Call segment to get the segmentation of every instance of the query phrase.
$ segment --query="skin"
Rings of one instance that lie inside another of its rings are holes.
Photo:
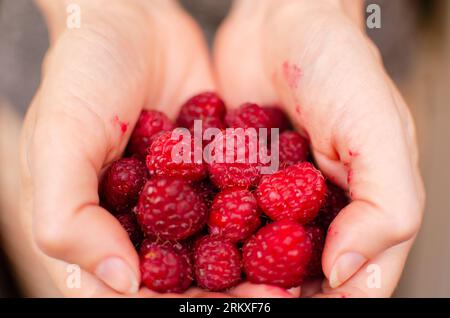
[[[328,279],[323,282],[312,282],[303,286],[304,295],[322,297],[386,297],[391,295],[399,279],[407,256],[421,223],[424,200],[424,190],[419,172],[414,125],[407,106],[384,69],[379,53],[364,33],[362,1],[278,1],[262,0],[256,5],[247,1],[237,1],[218,35],[215,47],[215,63],[220,91],[229,105],[235,106],[249,99],[258,103],[283,105],[298,129],[310,139],[315,159],[326,176],[350,192],[352,202],[338,216],[330,227],[322,260],[324,273]],[[381,283],[378,289],[366,283],[370,277],[373,263],[381,275]]]
[[[357,8],[348,1],[237,1],[216,39],[213,68],[198,26],[173,1],[94,1],[81,0],[82,28],[69,30],[65,26],[67,1],[40,0],[39,4],[47,20],[51,36],[51,47],[44,61],[41,85],[26,116],[21,139],[21,161],[22,183],[21,218],[31,244],[61,293],[66,296],[88,297],[151,297],[162,296],[139,286],[138,256],[117,220],[98,205],[97,185],[102,170],[121,155],[142,108],[161,110],[174,119],[182,102],[199,91],[218,90],[232,108],[248,100],[262,103],[283,105],[298,129],[309,136],[318,165],[328,177],[351,191],[353,201],[332,224],[323,259],[324,272],[337,288],[331,289],[327,281],[306,283],[302,288],[304,296],[330,297],[353,296],[389,296],[396,285],[412,242],[420,225],[424,196],[417,164],[417,152],[412,121],[406,106],[384,69],[374,47],[363,34]],[[181,295],[163,295],[169,297],[299,297],[300,289],[287,291],[271,286],[244,283],[225,294],[209,293],[194,288]],[[336,261],[347,252],[357,253],[381,267],[381,288],[371,289],[366,286],[366,264],[339,265],[338,274],[331,275]],[[81,289],[71,289],[66,284],[68,263],[78,264],[82,270]],[[351,184],[347,183],[347,174],[352,169]],[[112,258],[114,262],[102,267],[103,262]]]

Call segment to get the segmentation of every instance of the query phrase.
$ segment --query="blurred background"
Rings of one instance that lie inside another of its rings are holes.
[[[427,203],[423,225],[411,253],[395,296],[400,297],[450,297],[450,276],[447,272],[450,268],[450,231],[446,228],[450,222],[450,169],[448,165],[450,159],[450,0],[380,0],[367,2],[381,5],[382,29],[367,30],[370,36],[381,50],[387,70],[400,88],[410,106],[416,122],[421,156],[421,168],[427,191]],[[9,233],[17,228],[16,212],[18,208],[18,138],[23,117],[39,83],[41,62],[48,45],[46,28],[41,16],[31,0],[0,0],[0,297],[47,297],[58,296],[43,270],[29,259],[30,249],[24,242],[11,241]],[[182,3],[201,24],[210,43],[214,33],[229,8],[231,0],[183,0]]]

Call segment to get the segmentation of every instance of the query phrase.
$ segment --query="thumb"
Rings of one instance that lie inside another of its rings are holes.
[[[136,77],[124,84],[124,78],[115,66],[115,62],[109,58],[109,43],[102,46],[96,41],[85,41],[88,35],[82,36],[61,38],[52,50],[47,62],[43,82],[26,119],[22,146],[23,152],[22,165],[26,179],[31,185],[33,229],[36,242],[43,252],[54,258],[78,265],[86,271],[95,275],[108,286],[122,293],[132,293],[138,291],[139,279],[138,257],[125,231],[111,214],[99,206],[98,189],[98,177],[103,166],[119,156],[126,143],[130,131],[125,131],[127,124],[136,120],[143,102],[142,86],[145,82],[143,77],[136,73]],[[100,61],[94,65],[90,64],[90,60]],[[112,86],[120,89],[111,90]]]

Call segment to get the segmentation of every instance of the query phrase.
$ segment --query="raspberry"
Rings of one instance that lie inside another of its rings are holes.
[[[270,106],[272,107],[265,107],[263,108],[265,112],[268,116],[270,118],[271,122],[270,128],[279,128],[280,132],[284,131],[290,128],[291,128],[291,124],[287,116],[286,115],[279,107],[275,106]]]
[[[261,177],[261,164],[259,163],[258,138],[255,133],[253,138],[246,138],[243,134],[243,129],[234,132],[228,131],[218,134],[212,142],[207,146],[211,151],[211,155],[208,167],[211,181],[221,189],[232,188],[248,188],[257,185]],[[232,147],[228,145],[233,145],[233,149],[227,149]]]
[[[177,249],[170,243],[161,243],[144,241],[140,256],[140,266],[142,281],[147,288],[159,292],[175,292],[179,293],[184,291],[189,287],[192,282],[192,274],[193,272],[192,265],[184,252]]]
[[[327,182],[327,191],[326,195],[325,202],[319,211],[317,216],[312,223],[320,226],[326,231],[331,223],[338,214],[345,206],[349,204],[349,199],[345,191],[331,182]]]
[[[210,207],[214,198],[218,192],[218,189],[211,183],[209,179],[206,179],[201,181],[193,183],[192,185],[197,192],[203,200],[207,205],[209,207]]]
[[[246,242],[243,248],[243,262],[244,270],[250,282],[257,283],[271,284],[286,288],[296,287],[300,285],[306,273],[306,269],[312,253],[312,244],[303,226],[292,221],[284,220],[269,224],[262,228]]]
[[[207,213],[207,207],[205,203],[194,188],[186,181],[180,178],[164,176],[157,176],[150,179],[145,185],[142,191],[136,208],[138,220],[145,234],[150,235],[154,235],[169,240],[180,240],[188,237],[197,232],[202,228],[206,221]]]
[[[311,225],[304,227],[311,241],[312,245],[312,252],[311,256],[310,261],[307,267],[307,276],[311,278],[315,277],[319,277],[323,275],[321,258],[322,260],[322,253],[324,248],[325,240],[325,234],[322,228],[318,226]]]
[[[180,135],[178,136],[172,132],[165,132],[158,135],[150,147],[148,151],[146,164],[152,175],[164,175],[176,177],[181,177],[187,180],[193,181],[202,179],[206,176],[207,172],[206,166],[203,162],[202,157],[200,157],[201,163],[194,162],[194,142],[193,138]]]
[[[143,110],[140,115],[140,116],[132,133],[129,142],[127,152],[138,157],[142,160],[146,158],[147,149],[151,144],[153,140],[153,136],[157,133],[161,131],[168,131],[173,129],[174,127],[173,123],[168,119],[166,115],[158,111],[150,110]]]
[[[140,253],[146,253],[151,247],[155,242],[162,246],[168,246],[172,248],[186,260],[187,264],[189,264],[189,273],[188,277],[190,278],[188,286],[189,286],[193,278],[193,262],[192,247],[193,243],[191,238],[182,242],[165,240],[156,238],[146,238],[141,244],[140,249]]]
[[[211,128],[216,128],[221,130],[225,129],[225,125],[222,120],[216,117],[206,117],[208,118],[204,118],[201,123],[202,131],[203,135],[205,133],[206,129]],[[189,128],[192,135],[193,137],[194,135],[194,125]],[[205,144],[209,141],[205,140],[204,140]]]
[[[298,133],[294,131],[286,131],[281,133],[279,137],[279,157],[280,167],[284,168],[295,164],[300,162],[307,161],[308,156],[309,152],[309,142]]]
[[[147,170],[144,164],[136,158],[122,158],[112,163],[105,173],[100,185],[100,189],[99,192],[102,203],[109,211],[115,214],[119,214],[128,210],[135,205],[142,187],[143,187],[148,176]]]
[[[232,111],[228,112],[225,117],[225,121],[228,127],[239,128],[271,128],[273,124],[268,114],[264,109],[258,105],[253,103],[245,103],[238,108]]]
[[[222,192],[220,192],[215,198],[212,205],[208,223],[210,232],[212,235],[216,235],[228,239],[233,242],[241,241],[247,238],[260,226],[261,222],[259,218],[261,213],[258,208],[256,200],[252,193],[244,189],[229,189]]]
[[[219,119],[220,124],[225,114],[225,104],[217,94],[212,92],[205,92],[200,94],[196,95],[188,100],[182,107],[179,115],[177,119],[177,124],[182,127],[190,129],[194,124],[194,120],[203,120],[211,118]]]
[[[239,251],[235,245],[229,241],[210,236],[206,236],[196,241],[194,248],[194,265],[196,281],[200,287],[213,291],[225,290],[234,286],[241,280],[241,256]]]
[[[116,216],[117,219],[128,234],[129,237],[131,241],[135,247],[138,247],[142,240],[142,234],[136,219],[135,215],[131,213],[124,213],[126,214],[121,214]]]
[[[300,222],[301,223],[307,223],[315,218],[324,200],[326,191],[326,186],[324,178],[321,173],[309,162],[303,162],[279,171],[271,175],[267,175],[263,177],[256,191],[257,200],[259,205],[266,214],[273,220],[281,220],[286,219]]]

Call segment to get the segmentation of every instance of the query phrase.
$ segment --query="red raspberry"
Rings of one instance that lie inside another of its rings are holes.
[[[259,205],[266,214],[273,220],[281,220],[285,219],[306,223],[314,219],[318,212],[324,201],[326,190],[326,186],[324,178],[319,170],[315,169],[311,163],[307,162],[303,162],[277,172],[271,175],[267,175],[263,177],[257,189],[256,194]]]
[[[286,131],[281,133],[279,137],[279,157],[280,167],[283,168],[293,165],[300,162],[307,161],[308,156],[309,152],[309,142],[298,133],[294,131]]]
[[[193,247],[193,242],[191,238],[187,240],[181,242],[177,241],[172,241],[156,238],[147,238],[140,244],[140,254],[145,253],[152,247],[155,242],[162,246],[168,246],[172,248],[184,258],[189,265],[189,275],[188,275],[190,279],[189,286],[193,278],[193,255],[192,251]]]
[[[255,198],[252,193],[244,189],[227,189],[217,195],[214,200],[212,205],[208,223],[210,232],[212,235],[216,235],[228,239],[233,242],[241,241],[247,238],[260,226],[261,222],[259,218],[261,213],[259,209]]]
[[[177,124],[182,127],[191,128],[194,124],[194,120],[204,120],[210,118],[216,118],[222,121],[225,113],[225,105],[221,98],[217,94],[213,92],[206,92],[196,95],[188,100],[185,104],[183,104],[177,119]]]
[[[221,189],[232,188],[248,188],[257,185],[261,177],[261,165],[259,162],[259,146],[258,137],[255,133],[255,138],[246,138],[242,143],[237,140],[243,140],[242,134],[243,130],[239,130],[234,133],[227,130],[217,135],[213,141],[208,146],[211,151],[211,157],[209,158],[208,167],[211,181]],[[235,146],[230,150],[228,145]],[[220,151],[223,154],[220,156]]]
[[[188,237],[197,232],[202,228],[206,221],[207,215],[207,207],[205,203],[194,188],[186,181],[180,178],[169,177],[165,176],[158,176],[150,179],[145,185],[139,198],[138,204],[136,209],[138,220],[145,234],[150,235],[154,235],[169,240],[180,240]]]
[[[225,129],[225,125],[222,120],[216,117],[208,117],[204,119],[203,119],[201,123],[202,130],[202,134],[204,134],[207,128],[216,128],[221,130]],[[193,137],[194,135],[195,129],[194,131],[194,125],[189,128],[192,135]],[[205,144],[209,141],[205,140],[204,140]],[[204,137],[202,136],[201,136],[202,138]]]
[[[320,209],[317,216],[312,223],[320,226],[326,231],[332,222],[338,214],[345,206],[349,204],[349,199],[345,191],[331,182],[327,182],[327,191],[324,205]]]
[[[237,285],[241,278],[241,256],[239,251],[235,245],[229,241],[210,236],[206,236],[196,241],[194,248],[194,265],[196,281],[200,287],[213,291],[218,291],[227,289]]]
[[[131,213],[124,213],[126,214],[121,214],[117,216],[116,217],[122,226],[126,231],[131,241],[135,247],[138,247],[142,240],[142,234],[139,226],[136,219],[135,215]]]
[[[315,277],[319,277],[323,276],[322,265],[321,258],[322,260],[322,255],[325,243],[325,233],[322,228],[318,226],[311,225],[304,227],[311,241],[312,245],[312,254],[309,263],[307,267],[307,276],[312,278]]]
[[[214,198],[218,192],[218,189],[211,183],[209,179],[204,179],[204,180],[197,182],[196,182],[192,184],[193,188],[197,191],[200,196],[207,205],[209,207],[210,207]]]
[[[179,293],[184,291],[189,287],[192,282],[192,274],[193,272],[192,265],[184,253],[173,247],[171,243],[160,243],[144,241],[140,256],[140,266],[142,281],[147,288],[159,292],[175,292]]]
[[[147,149],[151,144],[153,140],[153,136],[157,133],[161,131],[168,131],[173,129],[174,127],[173,123],[168,119],[166,115],[158,111],[150,110],[143,110],[140,115],[135,127],[131,135],[128,146],[128,153],[138,156],[142,160],[146,158]]]
[[[136,158],[122,158],[112,163],[105,173],[100,185],[100,197],[103,205],[111,212],[115,214],[119,214],[127,211],[136,204],[140,192],[148,176],[147,170],[144,164]]]
[[[265,107],[263,108],[265,112],[271,120],[272,123],[270,127],[273,128],[279,128],[280,132],[284,131],[291,128],[291,124],[287,116],[286,115],[279,107],[275,106],[270,106],[272,107]]]
[[[181,134],[178,138],[174,132],[164,132],[157,136],[148,151],[146,164],[152,175],[164,175],[176,177],[181,177],[187,180],[195,181],[203,178],[207,175],[207,170],[206,166],[203,162],[202,149],[200,149],[200,163],[194,162],[194,141],[192,137],[184,138]],[[185,155],[184,151],[189,151]],[[173,151],[174,147],[178,147],[177,148]],[[191,162],[186,162],[187,159]]]
[[[273,123],[267,112],[263,108],[256,104],[252,103],[245,103],[238,108],[227,113],[225,117],[225,121],[228,127],[239,128],[272,128]]]
[[[310,259],[312,251],[312,244],[303,226],[295,222],[284,220],[269,224],[262,228],[246,242],[243,248],[243,262],[244,270],[249,281],[255,283],[271,284],[286,288],[296,287],[300,285],[306,273],[306,268]]]

